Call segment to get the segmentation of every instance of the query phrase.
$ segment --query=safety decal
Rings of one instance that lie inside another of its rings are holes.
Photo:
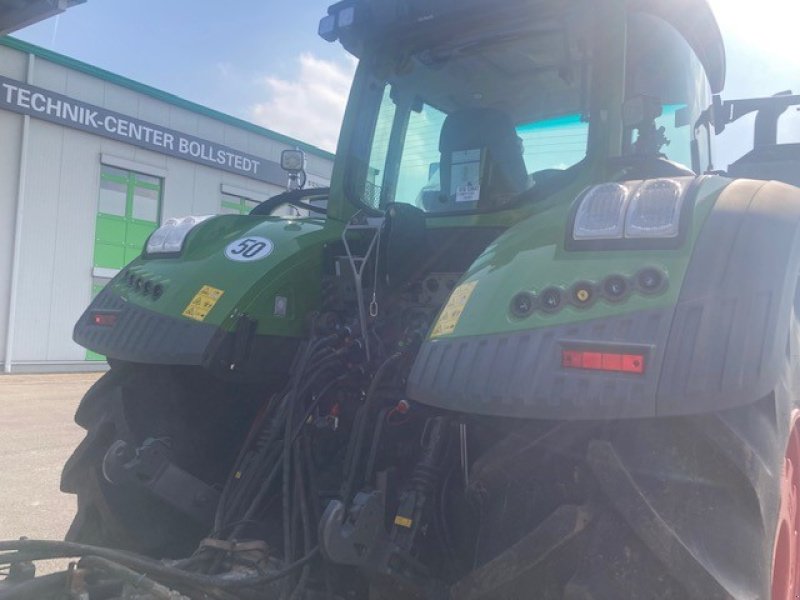
[[[224,291],[204,284],[182,313],[186,317],[198,321],[204,321],[207,316],[224,293]]]
[[[259,260],[267,257],[272,253],[274,246],[273,242],[267,238],[252,236],[253,237],[242,238],[228,244],[225,250],[225,256],[230,260],[238,262],[246,262]]]
[[[413,525],[413,520],[409,518],[401,516],[402,515],[397,515],[394,520],[395,525],[407,528],[411,528]]]
[[[437,337],[453,333],[460,318],[477,284],[477,280],[459,285],[453,292],[439,317],[435,326],[430,337]]]

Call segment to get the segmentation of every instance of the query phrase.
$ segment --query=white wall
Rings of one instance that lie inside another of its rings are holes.
[[[5,353],[10,295],[10,284],[13,258],[12,254],[15,223],[16,202],[18,191],[18,176],[20,164],[20,147],[22,140],[23,116],[0,110],[0,360],[5,360]],[[0,75],[24,81],[27,73],[28,55],[17,52],[4,53],[0,50]]]
[[[283,188],[32,118],[28,141],[27,166],[15,327],[12,354],[14,364],[65,363],[84,360],[85,350],[71,341],[72,327],[90,301],[96,212],[102,156],[133,162],[136,171],[164,174],[162,218],[191,214],[219,213],[222,183],[252,192],[259,197],[274,195]],[[277,162],[281,151],[289,146],[269,138],[187,110],[37,57],[31,84],[112,110],[221,144]],[[23,116],[0,109],[0,309],[0,360],[5,346],[11,267],[11,254],[20,157]],[[27,54],[0,45],[0,75],[25,82]],[[329,181],[332,162],[321,157],[309,156],[310,180]]]
[[[7,330],[7,321],[12,263],[13,237],[15,225],[15,215],[18,184],[18,175],[20,155],[20,144],[22,137],[22,116],[0,111],[0,171],[0,360],[4,360]]]

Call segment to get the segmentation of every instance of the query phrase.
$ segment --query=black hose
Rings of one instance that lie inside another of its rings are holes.
[[[295,462],[295,478],[303,531],[304,552],[309,552],[312,546],[311,527],[311,521],[307,499],[303,466],[302,447],[302,442],[297,442],[294,454]],[[290,596],[290,600],[299,600],[307,584],[308,578],[310,574],[309,566],[305,565],[302,570],[298,584]]]
[[[283,551],[285,560],[289,560],[292,555],[292,532],[291,509],[291,492],[290,487],[292,443],[291,436],[294,425],[294,409],[296,404],[293,400],[288,408],[285,426],[282,461],[283,465],[282,500],[283,530],[284,546]]]
[[[271,460],[266,462],[266,464],[273,464],[272,470],[266,478],[262,482],[260,487],[255,495],[250,502],[248,509],[239,521],[244,524],[252,520],[257,512],[260,505],[263,501],[268,493],[280,466],[282,462],[277,458],[281,457],[281,451],[277,450],[273,455]],[[291,435],[290,442],[293,442],[301,432],[306,418],[309,413],[322,400],[329,390],[339,379],[330,382],[323,388],[309,408],[302,422],[300,422],[295,430]],[[234,529],[228,538],[235,538],[242,531],[243,527],[241,526]],[[228,518],[233,511],[228,511]],[[287,426],[290,421],[286,421]],[[228,526],[223,523],[223,527]]]
[[[254,441],[259,435],[258,433],[264,422],[270,418],[272,412],[279,413],[282,398],[277,395],[273,395],[267,402],[260,412],[256,417],[256,421],[245,439],[240,451],[235,460],[226,480],[215,512],[214,529],[217,530],[221,529],[224,524],[224,514],[228,499],[231,492],[236,475],[250,448]]]
[[[320,498],[320,492],[317,483],[315,465],[311,442],[309,436],[302,436],[301,441],[303,448],[303,452],[309,479],[309,488],[311,507],[313,511],[312,523],[320,523],[322,515],[322,508]],[[333,600],[334,596],[330,570],[328,563],[323,560],[322,565],[323,576],[326,588],[326,596],[327,600]]]
[[[257,436],[249,435],[233,465],[223,489],[216,511],[214,527],[215,531],[222,529],[231,518],[231,515],[241,502],[239,491],[248,487],[250,476],[250,469],[245,469],[244,465],[251,461],[255,461],[263,452],[271,447],[272,441],[271,435],[273,431],[278,435],[280,428],[270,426],[277,421],[280,421],[286,402],[286,394],[275,397],[274,403],[275,407],[271,415],[265,417],[267,423]],[[256,450],[252,450],[251,443],[254,436],[256,440],[255,444]]]
[[[386,417],[390,409],[384,408],[379,413],[376,422],[377,423],[365,469],[364,480],[368,482],[371,479],[375,466],[382,436],[385,425]]]
[[[318,546],[302,558],[273,573],[235,578],[190,573],[138,555],[111,549],[69,542],[38,540],[16,540],[12,541],[0,542],[0,552],[8,551],[41,552],[45,554],[44,558],[87,556],[98,556],[123,565],[159,580],[164,579],[193,586],[197,585],[227,589],[245,588],[269,584],[287,577],[315,558],[319,551]],[[9,600],[1,596],[0,600]]]
[[[174,597],[173,591],[149,578],[125,566],[110,560],[96,556],[84,556],[79,563],[79,567],[102,571],[134,587],[151,595],[157,600],[172,600]]]
[[[67,571],[63,571],[37,577],[33,579],[14,585],[7,589],[0,588],[0,600],[42,600],[47,592],[53,592],[57,593],[65,587],[67,579]]]
[[[308,412],[290,439],[287,439],[287,430],[294,421],[294,412],[298,399],[303,397],[327,371],[329,367],[340,364],[340,357],[336,351],[333,356],[316,357],[320,350],[330,350],[320,344],[330,342],[330,336],[319,342],[312,342],[306,349],[293,378],[291,387],[283,396],[274,418],[266,429],[266,440],[259,442],[260,450],[249,457],[246,461],[258,465],[256,469],[243,469],[244,460],[238,461],[231,474],[244,473],[241,482],[230,477],[222,496],[227,500],[229,495],[233,496],[227,506],[218,512],[219,517],[215,525],[216,531],[224,528],[227,521],[231,520],[247,497],[252,497],[251,483],[259,478],[259,474],[269,468],[273,460],[267,460],[268,454],[276,441],[280,431],[284,431],[284,446],[284,451],[299,434]],[[257,499],[250,501],[243,520],[251,519],[265,495],[259,491],[256,495]],[[312,405],[316,405],[338,379],[330,382],[325,386]],[[306,381],[302,381],[302,376],[308,369],[316,369],[315,373]],[[240,526],[232,532],[230,537],[235,537],[242,531]],[[228,490],[235,485],[237,491],[232,494]],[[318,362],[309,365],[310,359],[318,358]],[[274,455],[273,461],[282,455],[279,452]],[[249,456],[245,451],[244,456]]]
[[[220,530],[230,518],[225,515],[228,504],[228,497],[231,493],[234,483],[238,483],[237,489],[247,488],[248,478],[243,481],[235,482],[236,474],[240,469],[247,456],[253,436],[253,430],[248,435],[224,485],[215,515],[214,530]],[[289,372],[291,373],[290,381],[293,385],[306,369],[306,364],[314,352],[318,350],[323,340],[312,340],[302,349],[295,353]],[[281,413],[287,404],[287,398],[292,390],[290,385],[289,390],[276,397],[280,399],[275,403],[271,400],[269,404],[276,404],[275,411],[272,419],[269,419],[269,424],[282,421]],[[270,435],[274,430],[276,436],[281,431],[280,427],[272,427],[268,425],[260,436],[267,435],[267,440],[262,440],[255,444],[259,450],[266,447],[268,451],[275,437]],[[257,451],[254,453],[258,456],[261,452]]]
[[[342,490],[342,500],[348,507],[352,499],[353,489],[355,485],[356,475],[358,468],[359,457],[362,449],[366,428],[373,402],[376,396],[376,392],[381,381],[388,368],[403,357],[403,353],[398,352],[392,355],[383,362],[377,370],[368,390],[363,407],[363,418],[359,424],[355,436],[355,440],[351,454],[348,450],[349,459],[350,458],[347,470],[347,478],[344,486]]]
[[[240,523],[232,532],[228,539],[234,538],[240,533],[247,522],[252,520],[260,504],[266,496],[275,478],[280,470],[281,462],[276,460],[272,470],[263,482],[248,510],[239,522]]]
[[[287,478],[291,468],[287,463],[288,459],[287,450],[302,430],[306,418],[310,411],[306,413],[293,432],[290,428],[295,421],[294,412],[298,397],[302,397],[326,372],[325,369],[340,361],[336,358],[331,360],[331,364],[325,364],[323,368],[316,373],[304,384],[300,394],[295,395],[292,391],[286,395],[287,402],[286,413],[282,419],[284,432],[283,457],[277,464],[283,463],[283,468],[288,473],[284,477],[284,496],[286,496]],[[261,503],[269,490],[263,484],[255,497],[249,502],[249,506],[242,520],[252,519]],[[313,402],[311,410],[322,400],[325,395],[338,379],[326,384]],[[244,484],[240,488],[237,497],[250,495]],[[249,482],[258,474],[254,471],[248,477],[245,483]],[[274,431],[281,430],[280,423],[274,423],[273,427]],[[242,529],[238,528],[229,537],[236,537]],[[257,471],[261,472],[269,467],[270,461]],[[275,442],[277,436],[271,436],[270,445]],[[230,519],[233,511],[229,509],[226,516]],[[286,522],[287,514],[284,510],[284,525]],[[275,458],[281,456],[280,451]]]

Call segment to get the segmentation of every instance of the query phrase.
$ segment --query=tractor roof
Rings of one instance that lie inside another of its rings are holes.
[[[423,48],[446,41],[453,33],[475,35],[487,29],[487,22],[492,27],[507,27],[518,29],[527,21],[533,24],[545,23],[549,17],[558,19],[564,10],[572,10],[576,15],[588,13],[587,0],[344,0],[329,7],[328,14],[320,23],[319,35],[330,41],[339,39],[345,48],[354,55],[361,57],[367,48],[373,51],[377,48],[397,48],[404,51]],[[672,24],[694,49],[705,69],[714,93],[720,93],[725,84],[726,62],[724,45],[719,27],[707,0],[625,0],[629,10],[650,13]]]

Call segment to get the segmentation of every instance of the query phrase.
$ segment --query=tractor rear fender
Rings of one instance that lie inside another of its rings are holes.
[[[797,351],[789,337],[791,316],[796,303],[800,270],[800,189],[782,183],[739,180],[727,187],[720,196],[696,243],[674,315],[661,369],[656,404],[658,415],[678,415],[712,411],[744,405],[762,398],[775,388],[785,367],[788,353]]]
[[[708,218],[703,223],[688,260],[686,273],[674,303],[538,328],[475,335],[432,337],[422,345],[409,379],[408,394],[414,400],[450,410],[511,417],[576,420],[640,418],[700,414],[754,403],[775,389],[786,369],[791,317],[796,300],[800,255],[800,189],[782,183],[745,180],[730,181],[718,196]],[[646,368],[638,374],[567,368],[562,362],[562,349],[607,347],[614,352],[644,352]]]

